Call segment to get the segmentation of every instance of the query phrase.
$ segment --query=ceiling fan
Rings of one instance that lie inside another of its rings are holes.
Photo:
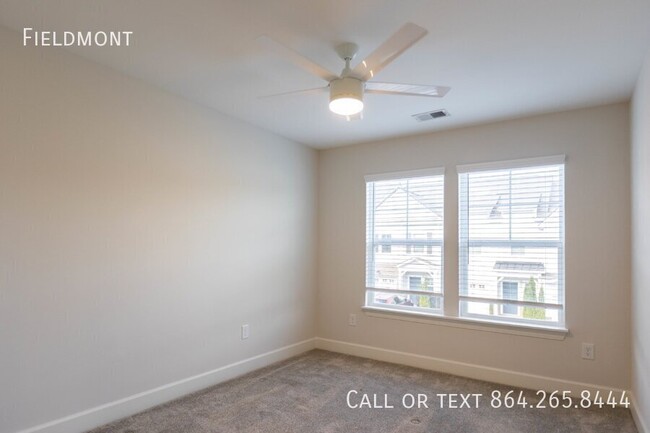
[[[296,65],[309,72],[325,80],[328,84],[323,87],[301,90],[266,96],[271,97],[293,94],[307,94],[322,93],[329,90],[329,108],[332,112],[345,117],[349,120],[356,118],[360,118],[364,105],[363,99],[364,93],[434,97],[443,97],[451,88],[442,86],[405,84],[368,81],[375,77],[379,72],[427,34],[427,30],[413,23],[407,23],[382,44],[364,60],[357,64],[355,68],[351,70],[350,63],[359,51],[356,43],[344,43],[336,47],[336,52],[345,62],[345,66],[339,76],[310,60],[293,50],[265,36],[259,39],[261,43]]]

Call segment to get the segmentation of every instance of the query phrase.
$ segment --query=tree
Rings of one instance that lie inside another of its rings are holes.
[[[524,301],[533,302],[537,302],[538,300],[536,289],[536,281],[532,275],[524,288]],[[530,319],[545,319],[545,311],[543,308],[526,306],[523,309],[523,317]],[[540,288],[540,294],[543,300],[543,288]]]
[[[538,298],[538,302],[543,303],[545,302],[545,298],[544,287],[542,286],[540,286]],[[542,311],[542,315],[541,319],[546,319],[546,309],[541,309]]]
[[[431,300],[430,296],[424,295],[419,295],[418,298],[418,306],[424,308],[431,308]],[[421,281],[419,289],[423,291],[428,291],[428,283],[430,282],[430,278],[421,278]]]
[[[534,302],[537,301],[536,288],[536,280],[531,276],[525,287],[524,294],[524,301],[530,301]]]

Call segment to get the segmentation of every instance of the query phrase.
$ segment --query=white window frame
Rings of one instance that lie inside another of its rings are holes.
[[[460,328],[557,340],[562,340],[570,333],[566,326],[565,279],[565,243],[564,227],[566,214],[565,190],[566,186],[566,155],[551,156],[492,162],[457,165],[455,176],[459,179],[458,174],[472,171],[506,169],[510,169],[561,164],[565,166],[565,180],[560,192],[563,205],[563,218],[560,226],[561,240],[558,250],[558,259],[561,263],[558,267],[558,288],[561,304],[544,304],[551,308],[560,308],[558,323],[546,324],[512,319],[507,317],[488,320],[484,317],[461,316],[460,310],[463,299],[460,295],[462,258],[460,244],[460,220],[456,235],[448,233],[449,225],[445,222],[443,230],[443,264],[441,268],[443,308],[440,315],[412,307],[399,308],[393,305],[390,309],[378,307],[370,303],[371,290],[386,292],[391,290],[366,287],[363,310],[369,316]],[[460,216],[460,184],[457,184],[457,192],[453,198],[449,196],[447,187],[448,181],[444,167],[438,168],[366,175],[365,182],[437,175],[445,175],[444,208],[449,210],[449,206],[456,206]],[[448,287],[445,275],[444,259],[448,248],[458,251],[458,266],[456,270],[458,277],[458,287]],[[450,315],[444,308],[444,296],[448,296],[458,308]],[[374,249],[366,237],[366,261],[369,255],[374,255]],[[527,301],[513,301],[515,305],[529,305]],[[366,215],[366,225],[372,216],[367,208]],[[446,245],[445,240],[455,240],[456,244]],[[366,272],[374,272],[374,268],[366,265]],[[366,236],[374,236],[374,233],[367,233]],[[365,281],[370,281],[367,273]],[[366,205],[370,199],[366,196]],[[457,201],[451,204],[450,199]]]
[[[481,298],[466,296],[462,294],[462,288],[466,286],[468,255],[470,248],[492,245],[495,241],[475,241],[471,243],[462,237],[464,233],[468,233],[468,229],[463,230],[461,216],[465,210],[466,200],[462,197],[463,189],[460,178],[460,174],[482,171],[505,170],[531,167],[555,166],[560,165],[565,166],[566,155],[559,155],[546,157],[463,165],[457,166],[456,170],[459,176],[458,189],[458,206],[459,224],[458,228],[459,250],[459,278],[458,283],[459,317],[478,318],[485,320],[497,322],[535,324],[540,322],[515,317],[503,316],[492,316],[488,319],[481,315],[468,314],[463,301],[480,301]],[[503,241],[504,246],[536,247],[543,246],[551,246],[558,249],[558,303],[532,303],[525,301],[505,301],[501,299],[483,299],[487,301],[496,304],[501,308],[505,305],[525,306],[529,305],[553,309],[558,311],[558,322],[543,325],[560,329],[565,327],[565,287],[564,250],[565,238],[564,234],[565,214],[565,181],[559,191],[563,209],[560,224],[560,241],[523,241],[519,244],[512,241]]]
[[[439,240],[429,239],[421,241],[423,246],[440,246],[442,252],[441,275],[441,293],[398,289],[386,289],[371,287],[366,283],[364,308],[394,310],[415,313],[435,314],[436,315],[443,314],[444,310],[444,228],[443,225],[443,239]],[[391,304],[389,308],[373,302],[374,292],[393,293],[397,295],[422,295],[440,298],[441,309],[424,308],[416,306],[404,306],[397,304]],[[375,247],[374,242],[375,235],[374,230],[374,210],[368,203],[374,203],[374,197],[366,196],[366,269],[365,282],[374,280]],[[375,174],[364,176],[366,187],[368,183],[387,180],[408,179],[437,176],[445,176],[445,167],[434,168]],[[443,180],[443,204],[444,202],[444,178]],[[425,247],[422,256],[427,255]],[[444,205],[443,207],[443,222],[444,220]]]

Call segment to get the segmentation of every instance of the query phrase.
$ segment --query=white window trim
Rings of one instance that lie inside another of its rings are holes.
[[[365,183],[388,180],[425,177],[434,176],[445,175],[445,167],[438,167],[436,168],[422,169],[405,171],[384,173],[364,175]]]
[[[556,165],[564,164],[566,161],[566,155],[555,155],[553,156],[548,156],[513,160],[503,161],[498,161],[483,163],[478,163],[459,165],[456,166],[456,170],[458,174],[481,171],[485,171],[507,169],[513,169],[539,166]]]
[[[414,179],[423,177],[440,176],[444,176],[446,171],[446,167],[431,168],[394,172],[370,174],[364,176],[365,184],[380,181],[400,179]],[[372,287],[366,287],[364,293],[364,308],[381,308],[372,306],[371,297],[371,292],[375,291],[379,291],[391,293],[397,293],[403,291],[398,289],[376,289]],[[440,245],[442,249],[443,261],[443,269],[444,267],[444,225],[443,227],[443,238],[440,240],[429,239],[420,241],[423,247]],[[373,256],[374,261],[375,249],[368,246],[368,233],[366,233],[366,262],[369,256]],[[415,309],[409,307],[408,311],[401,311],[399,306],[393,306],[395,312],[407,314],[420,313]],[[444,299],[444,288],[442,293],[432,292],[425,295],[438,297]],[[374,272],[374,268],[366,267],[366,281],[368,281],[368,274]],[[441,283],[443,289],[444,287],[444,272],[441,268]],[[371,216],[366,208],[366,225],[368,224],[368,220]],[[431,311],[444,311],[444,305],[439,309],[434,309]],[[414,291],[409,291],[409,295],[415,294]],[[366,207],[369,199],[366,195]],[[374,214],[372,214],[373,222],[374,225]],[[443,198],[444,196],[444,185],[443,187]]]
[[[554,340],[564,340],[569,333],[568,328],[548,327],[538,325],[518,323],[511,323],[504,321],[492,321],[473,318],[448,316],[437,314],[427,313],[415,311],[398,311],[393,309],[368,306],[363,306],[362,309],[367,316],[379,318],[405,321],[432,325],[436,325],[480,331]]]
[[[553,156],[548,156],[502,161],[498,161],[460,165],[456,166],[457,175],[483,171],[504,170],[532,167],[537,167],[557,165],[566,165],[566,155],[555,155]],[[512,326],[532,327],[542,329],[566,329],[566,291],[564,278],[565,270],[564,266],[565,232],[565,221],[563,217],[560,227],[562,241],[558,243],[559,255],[559,259],[564,265],[559,267],[560,291],[560,296],[563,301],[561,305],[558,309],[559,315],[557,326],[546,326],[532,322],[518,320],[508,324]],[[507,322],[507,317],[504,319],[489,320],[462,314],[459,307],[459,315],[451,317],[460,319],[477,320],[489,323],[498,323],[503,321]],[[462,282],[462,249],[459,241],[459,282]],[[561,191],[563,205],[566,206],[565,196],[566,182],[566,178],[564,173],[564,186]],[[461,186],[459,181],[458,186],[458,209],[460,214],[460,191]],[[458,232],[459,237],[461,233],[461,228],[459,223]],[[460,298],[460,287],[459,285],[458,293]]]
[[[564,340],[570,332],[566,325],[566,305],[563,305],[563,317],[559,326],[548,326],[532,323],[512,323],[505,320],[501,321],[486,320],[478,318],[445,315],[443,307],[441,314],[409,310],[409,311],[373,306],[368,306],[368,293],[371,288],[365,287],[364,292],[364,304],[361,309],[368,316],[380,318],[413,322],[489,332],[524,336],[554,340]],[[504,169],[512,169],[537,166],[566,164],[566,155],[549,156],[503,161],[457,165],[456,170],[457,174],[479,171],[484,171]],[[447,172],[445,166],[436,168],[364,175],[365,183],[375,181],[443,175]],[[458,288],[455,297],[457,298],[461,288]],[[564,239],[564,227],[562,227],[563,237]],[[443,275],[443,288],[445,279]]]

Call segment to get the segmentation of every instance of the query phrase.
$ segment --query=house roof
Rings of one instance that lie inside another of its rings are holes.
[[[406,260],[396,265],[398,269],[399,268],[412,264],[425,265],[427,266],[440,267],[440,265],[437,261],[423,259],[419,257],[414,257]]]
[[[427,203],[425,197],[415,192],[409,190],[400,185],[395,187],[388,195],[375,206],[375,210],[379,209],[379,208],[398,192],[402,192],[414,200],[418,203],[423,207],[433,213],[438,219],[443,219],[440,210],[432,203]]]

